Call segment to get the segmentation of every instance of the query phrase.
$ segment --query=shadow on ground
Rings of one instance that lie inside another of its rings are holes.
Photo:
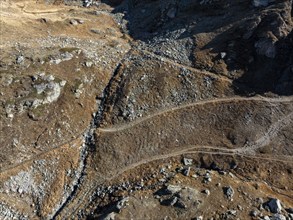
[[[115,6],[114,12],[124,12],[127,23],[126,30],[131,35],[133,39],[138,40],[144,44],[146,48],[154,51],[159,55],[165,55],[162,51],[164,46],[171,48],[174,43],[191,41],[193,45],[188,51],[186,57],[189,57],[193,67],[210,71],[222,75],[222,71],[219,71],[218,65],[228,73],[227,77],[233,79],[235,93],[239,95],[249,95],[269,93],[288,96],[293,94],[293,53],[292,32],[275,43],[276,51],[276,55],[272,58],[257,53],[255,45],[266,33],[274,32],[273,28],[267,23],[278,17],[284,10],[282,5],[270,5],[270,8],[278,12],[270,13],[264,13],[264,9],[255,8],[251,6],[250,2],[242,0],[238,1],[223,0],[211,5],[199,4],[199,1],[184,0],[180,2],[173,0],[162,1],[162,0],[153,1],[149,0],[142,1],[132,0],[125,1],[117,0],[106,0],[103,2]],[[223,51],[228,55],[221,60],[220,55]],[[203,54],[203,60],[198,60],[197,54]],[[175,51],[181,50],[174,46]],[[258,24],[257,23],[260,18],[263,20]],[[250,33],[250,37],[244,37]],[[186,46],[183,43],[181,48]]]

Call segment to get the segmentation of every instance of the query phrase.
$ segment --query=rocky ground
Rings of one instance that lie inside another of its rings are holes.
[[[243,219],[288,220],[293,219],[293,45],[292,0],[141,0],[76,1],[66,0],[27,1],[5,0],[1,2],[0,26],[1,30],[0,55],[0,219],[221,219]]]

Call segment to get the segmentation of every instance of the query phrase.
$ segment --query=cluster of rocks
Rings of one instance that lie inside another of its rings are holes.
[[[285,220],[289,219],[289,220],[293,219],[293,210],[289,208],[290,209],[285,210],[282,205],[280,200],[275,198],[270,198],[267,202],[263,203],[261,207],[259,208],[261,209],[260,211],[264,209],[274,214],[270,216],[265,215],[265,217],[262,213],[258,213],[258,215],[255,215],[261,217],[261,219],[268,220]]]
[[[30,88],[22,93],[21,99],[15,99],[12,103],[9,99],[5,105],[6,116],[9,118],[13,118],[15,114],[20,114],[27,110],[34,109],[42,105],[49,104],[53,102],[57,101],[61,93],[62,88],[66,85],[66,80],[58,80],[52,75],[48,75],[43,72],[35,75],[31,77],[32,82]],[[17,83],[17,81],[14,81],[10,80],[10,83]]]
[[[72,53],[66,52],[64,53],[59,54],[56,56],[51,58],[50,63],[58,65],[59,64],[62,62],[71,60],[72,58],[73,60],[74,55]],[[78,56],[81,52],[81,50],[78,50],[76,52]]]
[[[126,198],[123,198],[117,202],[112,206],[110,207],[108,211],[110,213],[105,214],[102,218],[104,220],[114,220],[115,218],[116,213],[118,213],[124,208],[128,205],[128,203],[129,197],[124,197]]]
[[[3,219],[7,220],[10,219],[27,220],[30,218],[26,215],[21,214],[16,211],[11,207],[7,206],[5,203],[1,202],[0,203],[0,218]]]
[[[192,102],[211,98],[215,96],[214,88],[220,83],[219,79],[209,75],[203,76],[198,75],[187,67],[178,65],[165,60],[161,60],[157,55],[148,52],[142,51],[143,55],[139,56],[135,54],[131,54],[131,57],[127,59],[127,63],[130,63],[129,67],[123,71],[120,88],[122,92],[119,94],[120,98],[114,103],[108,103],[114,105],[113,110],[114,112],[112,120],[116,123],[120,123],[124,121],[132,121],[138,118],[146,116],[161,109],[166,109]],[[170,72],[167,76],[160,72],[152,75],[152,71],[157,71],[144,64],[148,61],[148,64],[151,59],[152,65],[158,65]],[[157,84],[157,80],[161,74],[165,81],[173,81],[173,84],[167,84],[163,87]],[[215,95],[222,96],[222,91],[220,91]],[[124,80],[131,77],[132,81]],[[118,94],[109,94],[115,96]],[[138,83],[130,83],[132,82],[140,82]],[[148,104],[152,101],[152,105]]]
[[[155,198],[159,200],[161,205],[168,206],[173,206],[181,209],[185,209],[193,203],[196,203],[198,206],[202,201],[198,199],[198,191],[195,189],[188,187],[182,187],[178,185],[168,185],[163,188],[162,188],[155,193]]]
[[[185,186],[179,181],[176,183],[169,183],[177,173],[178,176],[182,175],[197,179],[201,178],[200,181],[205,187],[210,182],[213,175],[213,171],[208,169],[192,168],[194,165],[194,160],[189,158],[183,157],[182,161],[182,165],[173,170],[171,165],[160,168],[159,172],[154,173],[147,176],[140,180],[132,182],[125,182],[118,185],[108,186],[103,186],[98,188],[92,198],[94,202],[98,197],[103,201],[112,198],[120,198],[120,199],[112,204],[104,216],[107,219],[114,219],[115,217],[125,205],[118,205],[123,204],[129,199],[125,195],[130,196],[136,192],[141,191],[138,194],[149,191],[149,190],[153,191],[153,198],[159,202],[161,206],[172,207],[181,212],[185,212],[191,207],[197,209],[204,201],[208,196],[212,196],[214,192],[208,189],[200,190],[189,186]],[[258,206],[253,204],[251,196],[251,207],[256,208],[247,214],[254,218],[269,220],[286,220],[291,218],[293,210],[289,209],[285,210],[282,206],[280,200],[272,198],[265,202],[260,197],[257,201]],[[231,210],[231,208],[221,214],[215,212],[215,218],[210,218],[210,220],[221,218],[222,219],[236,219],[239,214],[243,212],[244,208],[240,205]],[[235,190],[231,185],[220,187],[221,183],[217,183],[216,186],[221,188],[224,196],[227,200],[232,205],[235,198]],[[219,176],[228,175],[234,178],[234,175],[218,169]],[[270,216],[263,214],[262,211],[266,211],[272,213]],[[231,163],[231,169],[236,167],[235,163]],[[199,216],[194,219],[203,219],[203,216]],[[125,200],[121,199],[121,194]],[[141,200],[145,199],[142,195]]]

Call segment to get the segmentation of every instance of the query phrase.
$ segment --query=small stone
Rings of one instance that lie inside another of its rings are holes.
[[[221,52],[220,55],[221,59],[224,59],[226,56],[227,55],[226,52]]]
[[[243,209],[244,208],[240,205],[237,205],[237,207],[241,212]]]
[[[80,24],[83,24],[84,22],[84,20],[78,19],[75,20]]]
[[[223,190],[225,195],[228,199],[232,199],[233,195],[234,195],[234,191],[232,187],[230,186],[226,187],[224,187]]]
[[[204,180],[205,183],[207,183],[212,181],[211,177],[205,177]]]
[[[175,18],[176,14],[176,10],[177,12],[176,8],[172,8],[167,12],[167,16],[172,19]]]
[[[228,210],[228,214],[236,216],[237,212],[236,210]]]
[[[50,62],[57,65],[63,61],[61,59],[57,59],[55,60],[51,60]]]
[[[255,210],[253,210],[250,212],[250,216],[255,217],[257,217],[259,214],[259,212]]]
[[[192,159],[184,158],[183,159],[183,163],[185,166],[189,166],[192,165],[193,161]]]
[[[86,61],[85,64],[85,66],[90,68],[91,66],[92,68],[93,63],[90,61]]]
[[[129,197],[126,197],[121,200],[119,201],[118,202],[116,205],[116,207],[119,211],[120,210],[127,205],[128,200],[129,202]]]
[[[226,175],[226,172],[222,170],[220,170],[219,173],[221,175]]]
[[[203,193],[207,195],[210,195],[210,191],[208,189],[204,189],[206,190],[203,190]]]
[[[262,205],[264,202],[262,198],[256,198],[256,200],[257,204]]]
[[[24,57],[21,55],[16,58],[16,62],[17,64],[21,64],[24,60]]]
[[[36,76],[31,76],[32,81],[34,82],[38,79],[38,75],[34,75]]]
[[[186,176],[189,176],[190,172],[190,169],[192,168],[189,167],[183,170],[183,174]]]
[[[23,189],[21,188],[19,188],[18,191],[19,194],[22,194],[23,193]]]
[[[47,77],[47,81],[52,81],[56,78],[52,75],[50,75]]]
[[[41,72],[37,75],[43,79],[45,76],[45,72]]]
[[[203,220],[203,216],[197,216],[199,217],[195,217],[195,220]]]
[[[61,87],[64,87],[66,84],[66,82],[67,81],[63,80],[59,83]]]
[[[280,200],[273,198],[267,203],[267,205],[272,213],[280,213],[282,209],[281,203]]]
[[[73,19],[71,19],[70,22],[71,25],[78,25],[79,23],[77,20]]]
[[[7,117],[12,119],[14,116],[12,113],[8,113],[10,114],[7,114]]]

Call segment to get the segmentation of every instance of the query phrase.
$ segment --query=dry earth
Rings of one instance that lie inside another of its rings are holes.
[[[0,166],[0,219],[211,219],[242,219],[293,220],[293,44],[292,0],[157,0],[93,1],[49,0],[41,1],[3,0],[0,4]]]

